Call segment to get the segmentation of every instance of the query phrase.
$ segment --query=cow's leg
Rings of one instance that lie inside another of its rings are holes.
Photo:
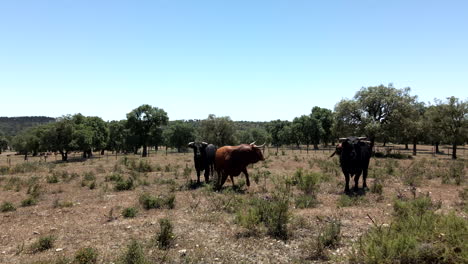
[[[349,193],[350,192],[349,187],[349,182],[350,176],[348,172],[343,172],[345,177],[345,188],[344,192],[347,193]]]
[[[205,183],[208,183],[209,179],[209,174],[210,170],[209,169],[209,165],[207,165],[205,169],[204,175],[205,179]]]
[[[355,184],[354,187],[354,191],[357,192],[358,190],[358,184],[360,176],[362,172],[360,171],[356,173],[354,177]]]
[[[219,187],[220,188],[223,186],[226,181],[228,176],[226,172],[225,174],[223,171],[222,176],[222,178],[221,183]]]
[[[368,172],[368,169],[367,168],[363,170],[363,188],[364,190],[368,190],[367,184],[366,181],[367,176]]]
[[[246,179],[246,183],[249,188],[250,186],[249,176],[247,171],[246,167],[243,171],[243,172],[245,175]]]
[[[199,185],[200,181],[200,173],[201,173],[199,169],[196,169],[197,173],[197,182]]]

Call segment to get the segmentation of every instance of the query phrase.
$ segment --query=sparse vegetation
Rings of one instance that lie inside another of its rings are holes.
[[[86,247],[78,250],[75,254],[75,263],[78,264],[93,264],[97,263],[98,257],[98,253],[97,249],[90,247]]]
[[[126,250],[120,258],[118,263],[127,264],[149,264],[149,262],[143,250],[143,246],[137,240],[133,239],[132,239],[130,243],[128,245]]]
[[[138,213],[138,209],[133,207],[127,207],[129,208],[125,208],[122,212],[122,215],[126,218],[132,218],[136,217],[137,213]]]
[[[431,201],[430,197],[425,196],[408,201],[402,201],[396,200],[394,204],[395,215],[391,224],[385,226],[379,225],[374,222],[375,226],[360,239],[356,246],[356,250],[351,258],[351,263],[465,263],[468,258],[468,245],[465,240],[468,229],[468,225],[467,221],[451,213],[447,215],[437,214],[434,212],[439,206]]]
[[[31,251],[34,252],[44,251],[52,248],[56,239],[55,237],[51,236],[40,236],[37,241],[31,245]]]
[[[170,194],[165,196],[159,196],[157,197],[152,195],[148,193],[144,193],[139,197],[139,201],[143,208],[147,210],[152,209],[159,209],[163,208],[172,209],[175,207],[175,196],[174,194]]]
[[[0,212],[8,212],[15,211],[16,209],[16,207],[10,202],[3,202],[0,207]]]
[[[173,228],[172,224],[170,220],[166,218],[164,218],[159,220],[160,228],[160,230],[156,237],[156,241],[159,249],[167,249],[171,247],[173,243],[175,237],[173,233]]]

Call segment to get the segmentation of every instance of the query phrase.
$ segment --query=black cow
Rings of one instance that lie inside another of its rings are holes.
[[[191,142],[187,145],[194,150],[194,161],[195,167],[197,174],[197,183],[200,183],[200,175],[201,171],[204,171],[205,182],[209,182],[209,174],[213,175],[214,169],[214,163],[216,148],[214,145],[203,142]]]
[[[345,188],[345,193],[349,193],[349,178],[354,176],[355,185],[354,186],[354,191],[358,191],[358,183],[360,175],[363,174],[363,188],[367,189],[366,181],[371,154],[371,150],[370,146],[364,137],[349,137],[347,138],[340,138],[341,143],[337,145],[335,152],[331,156],[331,157],[337,154],[340,156],[340,165],[344,174],[346,183]]]

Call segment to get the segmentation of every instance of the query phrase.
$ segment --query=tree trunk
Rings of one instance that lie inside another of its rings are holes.
[[[439,146],[439,144],[441,143],[437,142],[435,144],[436,149],[436,153],[440,153]]]
[[[405,143],[405,150],[409,150],[409,148],[408,143]]]
[[[370,146],[371,152],[374,152],[375,138],[373,137],[371,137],[370,142]]]
[[[91,158],[93,154],[92,155],[92,150],[90,149],[86,152],[88,152],[88,158]]]
[[[83,151],[82,158],[86,159],[87,157],[87,151]]]
[[[457,145],[454,143],[453,142],[452,151],[452,159],[457,159],[456,153],[457,149]]]
[[[142,157],[147,157],[147,145],[143,145],[143,148]]]
[[[417,147],[416,149],[417,143],[417,138],[414,138],[413,141],[413,155],[416,156],[417,154]]]
[[[28,153],[26,151],[24,158],[25,161],[28,160]]]
[[[306,145],[307,155],[309,151],[309,144]]]
[[[104,155],[105,154],[105,150],[103,150],[105,149],[101,150],[101,155]]]
[[[135,155],[138,154],[138,147],[134,147],[134,153]]]
[[[386,141],[383,142],[383,147],[387,146],[386,145]]]
[[[318,147],[318,143],[314,143],[314,150],[318,150],[319,148]]]
[[[68,153],[67,152],[59,151],[62,157],[62,161],[67,161],[68,157]]]

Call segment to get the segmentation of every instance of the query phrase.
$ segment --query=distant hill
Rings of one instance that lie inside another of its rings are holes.
[[[24,117],[0,117],[0,131],[4,133],[7,136],[14,136],[26,129],[31,127],[51,122],[55,122],[55,118],[48,117],[42,116],[26,116]]]

